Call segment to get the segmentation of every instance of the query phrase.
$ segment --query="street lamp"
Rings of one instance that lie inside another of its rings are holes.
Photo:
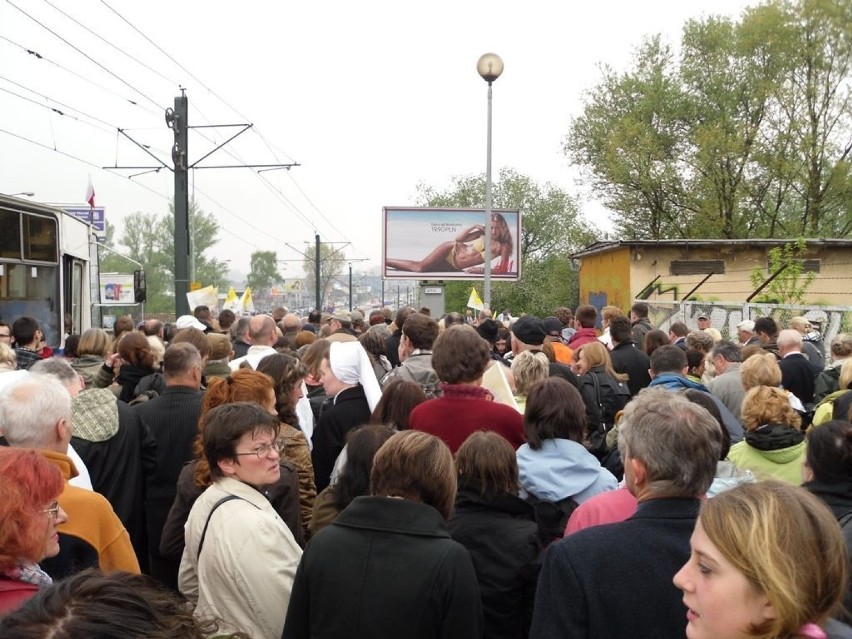
[[[484,293],[484,307],[489,310],[491,306],[491,264],[492,256],[491,227],[492,193],[491,175],[492,137],[492,83],[502,74],[504,67],[503,60],[495,53],[486,53],[481,56],[477,63],[477,72],[488,83],[487,100],[487,151],[485,197],[485,214],[486,218],[484,228],[484,281],[483,285]]]

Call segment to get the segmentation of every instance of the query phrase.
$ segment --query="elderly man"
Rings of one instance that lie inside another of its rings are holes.
[[[802,352],[802,336],[800,332],[794,329],[784,329],[778,334],[777,343],[780,356],[779,366],[782,373],[782,386],[798,398],[807,409],[814,401],[815,378],[821,372],[821,368],[808,360]]]
[[[720,332],[712,326],[711,320],[709,314],[702,313],[697,318],[697,322],[698,330],[704,331],[711,336],[714,344],[720,342],[722,337]]]
[[[245,356],[232,360],[229,365],[232,371],[238,370],[245,361],[254,369],[262,358],[276,352],[273,346],[278,341],[278,330],[272,317],[265,315],[256,315],[250,319],[248,335],[251,343]]]
[[[73,431],[71,397],[62,383],[47,375],[30,375],[4,389],[0,394],[0,426],[9,445],[13,447],[37,449],[62,472],[66,484],[58,500],[59,505],[68,515],[68,520],[58,526],[60,554],[41,563],[42,568],[56,580],[89,567],[99,567],[102,571],[118,570],[139,573],[139,565],[127,532],[107,499],[99,493],[70,485],[67,481],[76,474],[75,466],[67,454]]]
[[[802,336],[802,352],[811,362],[817,365],[822,369],[825,364],[824,344],[819,331],[815,330],[810,322],[807,318],[800,316],[791,317],[788,323],[788,327],[798,331]]]
[[[707,385],[710,392],[724,403],[737,420],[741,421],[741,407],[745,392],[742,382],[740,367],[742,360],[741,348],[732,342],[722,341],[717,344],[711,352],[710,356],[715,367],[716,375]]]
[[[737,334],[740,345],[743,347],[751,345],[755,345],[760,346],[760,339],[755,331],[755,322],[752,320],[744,320],[736,325]]]
[[[700,500],[713,480],[722,445],[719,425],[707,410],[678,395],[660,390],[645,390],[630,403],[619,426],[619,449],[624,461],[626,485],[639,504],[635,514],[624,522],[587,528],[551,545],[546,552],[537,590],[530,638],[580,637],[650,639],[683,639],[686,611],[681,594],[671,580],[690,555],[689,541],[698,515]]]

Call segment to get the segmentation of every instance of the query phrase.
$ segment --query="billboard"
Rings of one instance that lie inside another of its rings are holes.
[[[479,280],[483,276],[485,243],[484,233],[485,213],[483,209],[466,209],[403,207],[383,207],[383,277],[393,279],[442,279]],[[521,226],[521,216],[519,210],[493,210],[491,224],[491,276],[493,280],[516,281],[520,275],[519,243]]]
[[[87,223],[91,224],[93,230],[98,238],[101,239],[106,237],[105,216],[105,207],[96,207],[92,208],[85,206],[83,207],[62,207],[62,210]]]
[[[100,273],[99,278],[100,300],[101,305],[133,305],[135,302],[134,291],[134,274],[105,273]]]

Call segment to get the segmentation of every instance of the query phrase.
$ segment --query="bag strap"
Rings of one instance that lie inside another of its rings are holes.
[[[218,508],[226,502],[242,498],[235,495],[227,495],[215,503],[209,513],[202,532],[197,551],[196,562],[199,559],[212,515]]]
[[[590,375],[592,379],[595,390],[596,400],[598,406],[601,411],[601,419],[603,422],[603,411],[602,402],[600,394],[600,390],[599,381],[596,374],[590,371]]]

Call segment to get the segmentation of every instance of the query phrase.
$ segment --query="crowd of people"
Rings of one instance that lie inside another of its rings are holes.
[[[0,326],[0,639],[84,636],[286,638],[320,637],[605,638],[778,639],[852,637],[850,566],[852,543],[852,335],[838,334],[827,344],[807,318],[761,318],[715,327],[709,314],[654,326],[648,305],[639,301],[627,312],[612,306],[555,309],[551,317],[451,313],[435,319],[426,307],[296,315],[284,309],[242,318],[200,306],[173,323],[119,317],[111,334],[97,327],[66,335],[61,351],[48,348],[34,317]]]

